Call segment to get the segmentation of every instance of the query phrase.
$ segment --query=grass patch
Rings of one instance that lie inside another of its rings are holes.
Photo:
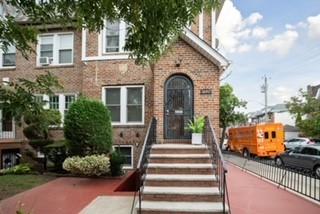
[[[32,188],[38,186],[54,179],[55,179],[55,177],[46,175],[2,175],[4,176],[0,176],[0,200],[7,198],[16,194]]]

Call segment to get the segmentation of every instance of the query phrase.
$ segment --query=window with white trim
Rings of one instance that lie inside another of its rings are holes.
[[[73,33],[57,33],[55,34],[42,34],[39,36],[38,49],[38,57],[37,61],[38,65],[43,65],[41,66],[48,65],[66,65],[73,64],[73,54],[74,38]]]
[[[112,122],[114,125],[129,124],[144,124],[144,86],[137,86],[131,85],[133,86],[116,86],[104,87],[102,94],[102,99],[105,104],[108,108],[111,113]]]
[[[51,96],[45,95],[35,95],[35,100],[40,103],[43,103],[44,105],[44,109],[51,109],[59,111],[61,116],[62,120],[64,120],[65,116],[71,105],[76,100],[77,96],[77,94],[57,94],[53,95],[49,95]]]
[[[8,50],[5,52],[2,50],[0,50],[0,68],[14,68],[16,65],[16,48],[14,46],[10,46],[6,49]]]
[[[133,146],[131,145],[114,145],[114,149],[119,152],[121,153],[124,158],[124,161],[123,168],[133,168]]]
[[[110,22],[112,21],[106,21],[105,23],[105,27],[103,31],[103,52],[106,53],[115,53],[124,52],[125,41],[126,37],[127,30],[126,27],[126,23],[122,21],[116,21]]]

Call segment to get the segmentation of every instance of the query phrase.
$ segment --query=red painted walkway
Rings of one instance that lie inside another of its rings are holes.
[[[100,179],[74,178],[59,178],[50,182],[4,200],[0,202],[0,214],[15,214],[19,207],[23,207],[24,213],[39,214],[74,214],[79,212],[95,198],[100,195],[132,195],[132,192],[114,192],[115,188],[124,180],[120,178]]]
[[[246,172],[241,171],[241,169],[229,164],[228,167],[228,173],[227,178],[232,214],[320,214],[320,205],[317,205],[294,194],[283,189],[279,189],[274,185]]]

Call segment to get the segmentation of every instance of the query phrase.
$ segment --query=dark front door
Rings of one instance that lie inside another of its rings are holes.
[[[193,116],[193,85],[191,80],[184,76],[180,75],[175,75],[168,79],[165,85],[165,109],[164,124],[165,138],[170,139],[190,139],[191,135],[190,131],[186,130],[187,125],[189,120],[192,120]]]

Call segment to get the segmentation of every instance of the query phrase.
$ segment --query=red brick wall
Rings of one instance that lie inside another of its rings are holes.
[[[155,66],[154,77],[155,81],[154,86],[154,114],[158,121],[157,137],[161,140],[163,137],[164,97],[164,88],[165,82],[172,74],[185,74],[193,81],[194,87],[194,110],[195,116],[208,116],[212,122],[215,129],[218,131],[219,126],[219,74],[218,67],[213,64],[205,58],[183,41],[179,40],[159,61]],[[208,89],[212,91],[212,95],[200,95],[201,89]],[[182,59],[180,67],[175,67],[175,60]]]

